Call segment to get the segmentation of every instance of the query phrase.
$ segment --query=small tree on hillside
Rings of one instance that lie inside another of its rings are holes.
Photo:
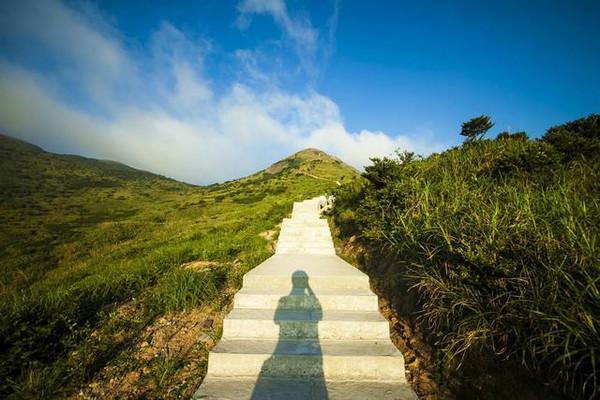
[[[462,123],[461,135],[467,137],[466,142],[469,142],[480,139],[484,136],[486,132],[494,126],[494,123],[489,116],[485,115],[481,115],[470,120],[466,122]]]

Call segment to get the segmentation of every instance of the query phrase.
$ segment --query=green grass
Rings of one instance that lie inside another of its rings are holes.
[[[417,296],[420,326],[428,335],[430,341],[454,366],[471,362],[479,355],[486,354],[520,363],[558,390],[581,399],[600,395],[598,360],[600,352],[600,173],[600,116],[592,116],[551,130],[543,140],[532,141],[520,136],[473,142],[424,159],[401,153],[398,159],[376,159],[359,180],[338,190],[334,219],[344,236],[357,235],[368,248],[368,256],[379,260],[386,259],[391,266],[385,278],[393,291],[408,285]],[[380,273],[376,266],[368,272],[375,278]]]
[[[357,174],[354,170],[334,159],[313,150],[301,152],[281,162],[276,171],[266,170],[239,180],[203,187],[186,184],[116,163],[48,153],[36,147],[1,135],[0,143],[0,257],[0,398],[48,398],[65,396],[76,391],[126,349],[129,343],[110,340],[111,333],[126,330],[134,335],[161,315],[200,305],[221,304],[227,291],[239,288],[243,274],[271,255],[266,242],[259,234],[272,229],[291,211],[292,202],[332,191],[336,181]],[[164,361],[157,379],[163,387],[179,363],[177,354]],[[181,269],[181,264],[196,260],[213,261],[216,266],[200,271]],[[118,305],[133,302],[136,312],[127,320],[114,318]],[[305,170],[324,179],[307,176]]]

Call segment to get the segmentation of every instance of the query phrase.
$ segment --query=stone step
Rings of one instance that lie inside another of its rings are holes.
[[[294,238],[311,237],[327,238],[330,239],[331,235],[329,230],[324,228],[312,229],[308,230],[304,229],[298,229],[286,228],[280,232],[279,237],[287,235]]]
[[[283,230],[279,235],[278,240],[285,239],[302,241],[307,240],[321,240],[327,242],[332,242],[330,232],[290,232]]]
[[[298,226],[292,225],[282,225],[280,232],[280,234],[285,234],[289,233],[293,235],[311,235],[315,234],[319,235],[323,235],[330,238],[330,232],[328,227],[317,224],[310,226],[302,226],[301,228],[299,224]]]
[[[377,311],[311,310],[239,309],[234,308],[224,320],[223,325],[223,338],[261,338],[266,339],[289,338],[312,338],[350,340],[365,339],[375,340],[384,339],[389,340],[389,324]]]
[[[312,309],[317,308],[335,310],[349,310],[378,311],[378,301],[377,296],[370,291],[343,288],[339,289],[329,289],[317,291],[311,295],[307,295],[307,290],[300,288],[294,288],[290,291],[273,288],[266,288],[256,289],[243,287],[235,296],[234,301],[234,308],[292,309]]]
[[[293,208],[292,209],[292,217],[294,217],[298,215],[305,215],[309,216],[320,217],[320,212],[317,205],[306,205],[306,206],[294,204]]]
[[[301,244],[307,242],[311,242],[319,244],[332,244],[333,242],[331,237],[324,234],[316,233],[312,234],[308,233],[297,234],[283,233],[278,236],[278,242],[286,242],[286,241],[298,244]]]
[[[320,290],[347,288],[347,289],[370,290],[368,276],[335,255],[309,255],[287,254],[276,254],[246,274],[243,278],[243,288],[267,288],[280,289],[288,292],[293,288],[292,275],[300,270],[308,276],[307,284],[315,291]]]
[[[317,218],[311,218],[300,217],[296,218],[286,218],[282,220],[282,225],[286,225],[299,226],[303,224],[309,224],[305,226],[309,227],[318,226],[329,226],[327,219]]]
[[[332,238],[321,234],[293,234],[285,233],[278,236],[278,243],[283,242],[289,242],[294,244],[298,244],[311,243],[322,245],[332,245],[333,243]]]
[[[307,229],[317,229],[319,228],[324,229],[329,228],[329,225],[325,219],[313,219],[309,220],[295,219],[284,219],[280,226],[284,227],[302,229],[302,228]]]
[[[302,244],[294,244],[285,242],[280,245],[277,243],[276,250],[291,249],[306,249],[307,251],[314,250],[329,250],[333,251],[335,250],[333,245],[328,245],[308,243]]]
[[[409,385],[395,382],[355,380],[351,381],[328,381],[317,378],[278,378],[260,377],[259,379],[234,377],[230,378],[224,378],[208,376],[194,396],[192,400],[258,400],[262,399],[269,400],[418,400]]]
[[[333,246],[322,246],[300,245],[283,245],[281,246],[276,246],[276,252],[280,253],[284,251],[287,253],[294,252],[298,254],[328,254],[335,255],[335,250]]]
[[[323,377],[328,380],[336,379],[347,380],[360,378],[367,380],[381,380],[404,379],[404,365],[403,358],[399,352],[389,341],[376,341],[356,340],[352,341],[334,340],[240,340],[224,339],[210,353],[208,374],[212,376],[263,377]]]
[[[276,242],[283,247],[303,247],[324,248],[333,248],[333,243],[331,242],[317,241],[312,239],[303,241],[294,241],[287,239],[289,240],[283,240]]]
[[[291,239],[295,239],[302,240],[306,238],[316,238],[327,241],[331,241],[332,238],[328,230],[323,229],[307,231],[305,230],[298,230],[284,229],[279,233],[279,238],[285,237],[289,237]]]
[[[296,248],[291,248],[287,249],[285,248],[280,250],[276,250],[276,253],[281,254],[316,254],[329,255],[333,255],[335,254],[335,250],[331,249],[313,249],[307,248],[300,247]]]
[[[288,241],[277,242],[277,248],[281,249],[288,248],[295,248],[318,249],[334,249],[333,243],[320,243],[312,241],[302,242],[304,243],[295,243]]]
[[[292,219],[284,219],[282,222],[282,226],[304,227],[308,228],[319,227],[329,227],[327,220],[323,219],[310,219],[294,218]]]
[[[314,203],[310,203],[304,204],[300,203],[296,203],[293,205],[292,216],[294,217],[298,215],[320,216],[318,204]]]
[[[328,248],[332,248],[334,247],[332,242],[328,242],[316,240],[312,238],[301,241],[295,240],[288,238],[285,238],[278,240],[277,245],[281,247],[305,247]]]
[[[361,276],[352,275],[348,276],[341,276],[332,274],[332,275],[311,276],[310,281],[310,285],[312,289],[337,288],[360,289],[368,289],[369,285],[368,278]],[[243,278],[243,286],[250,288],[262,288],[267,287],[288,289],[292,289],[290,275],[266,274],[246,274]],[[296,254],[283,254],[283,256],[296,256]],[[321,255],[327,257],[332,255]]]
[[[298,222],[300,221],[284,223],[281,226],[281,231],[292,230],[309,232],[314,231],[323,231],[323,232],[327,229],[329,229],[327,224],[320,221],[306,222]]]
[[[328,243],[318,242],[313,240],[301,242],[295,242],[288,239],[288,240],[277,241],[277,248],[309,248],[319,249],[321,248],[334,249],[333,243]]]
[[[300,244],[311,243],[319,245],[332,245],[333,243],[331,238],[324,235],[318,234],[306,234],[292,235],[284,233],[284,234],[279,236],[278,242],[283,242],[287,241],[293,244]]]
[[[323,224],[328,225],[328,220],[324,218],[322,218],[315,216],[300,215],[296,215],[291,218],[284,218],[282,221],[283,224],[291,223],[292,224],[297,224],[299,223],[308,221],[309,222],[319,223]]]

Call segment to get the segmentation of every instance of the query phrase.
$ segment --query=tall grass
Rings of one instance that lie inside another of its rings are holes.
[[[195,271],[180,269],[175,269],[167,274],[158,284],[153,290],[147,305],[150,312],[158,314],[186,309],[186,308],[200,304],[214,298],[218,295],[220,287],[225,283],[225,278],[224,271],[207,270],[199,271]]]
[[[421,297],[421,321],[448,358],[459,362],[474,352],[489,351],[501,358],[516,360],[544,377],[548,383],[580,399],[600,396],[598,361],[600,354],[600,175],[598,156],[562,157],[561,151],[545,141],[525,141],[521,137],[477,142],[422,159],[404,155],[396,160],[376,160],[367,168],[362,181],[340,189],[338,193],[335,219],[345,234],[358,234],[374,252],[384,252],[395,258],[397,274],[410,280]]]

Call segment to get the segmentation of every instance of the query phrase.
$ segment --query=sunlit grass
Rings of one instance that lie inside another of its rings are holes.
[[[218,304],[226,292],[240,287],[243,274],[271,255],[267,242],[258,234],[275,228],[291,210],[292,202],[329,192],[335,185],[335,178],[355,176],[355,171],[327,157],[300,155],[283,163],[283,168],[276,173],[262,172],[241,180],[203,187],[189,185],[113,163],[49,154],[2,136],[0,140],[0,240],[3,244],[0,254],[0,397],[55,397],[73,392],[116,356],[127,344],[110,340],[111,333],[125,331],[134,335],[161,315],[212,302]],[[156,368],[158,385],[165,385],[173,369],[180,365],[174,355]],[[136,305],[134,314],[127,320],[115,319],[112,312],[127,301]],[[213,262],[216,266],[200,271],[182,269],[180,265],[196,260]],[[317,179],[298,172],[304,170],[327,179]]]
[[[421,322],[448,358],[459,364],[473,352],[487,351],[519,362],[544,376],[547,382],[579,398],[590,398],[600,394],[597,369],[600,350],[600,167],[597,156],[590,158],[571,156],[565,162],[560,150],[545,142],[510,139],[476,142],[422,159],[412,160],[403,155],[397,160],[378,160],[366,171],[365,178],[338,190],[335,220],[344,235],[358,234],[371,249],[372,254],[385,254],[394,261],[396,274],[403,279],[408,278],[420,295],[422,311]]]

